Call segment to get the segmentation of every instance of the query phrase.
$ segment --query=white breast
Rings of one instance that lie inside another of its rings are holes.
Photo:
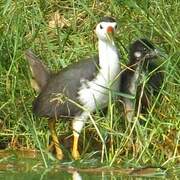
[[[106,46],[106,50],[100,58],[100,67],[99,72],[94,80],[90,81],[86,81],[86,83],[82,83],[82,85],[78,93],[80,102],[82,103],[85,108],[92,112],[97,108],[95,107],[102,108],[106,106],[107,106],[109,98],[109,93],[111,92],[107,89],[111,89],[113,91],[117,91],[119,86],[119,78],[116,77],[119,75],[120,70],[119,63],[119,58],[116,49],[108,49]]]

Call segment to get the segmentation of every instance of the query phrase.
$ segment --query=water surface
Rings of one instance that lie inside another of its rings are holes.
[[[168,179],[174,175],[174,179],[180,175],[180,171],[176,168],[176,173],[172,175],[171,172],[161,168],[148,167],[142,168],[126,168],[124,169],[118,166],[114,167],[100,166],[96,161],[96,160],[88,162],[80,161],[78,162],[74,161],[66,161],[62,162],[56,161],[52,161],[52,160],[48,162],[48,168],[45,168],[42,160],[40,155],[35,151],[0,151],[0,179],[5,180],[34,180],[38,179],[43,180],[50,180],[48,179],[57,180],[105,180],[134,179],[154,179],[158,178]]]

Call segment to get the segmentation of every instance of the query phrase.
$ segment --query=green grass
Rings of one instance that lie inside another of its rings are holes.
[[[165,81],[161,91],[162,97],[161,101],[157,98],[146,116],[143,117],[144,125],[133,124],[139,144],[139,149],[133,154],[127,147],[125,143],[129,135],[129,131],[125,131],[122,113],[114,102],[109,105],[107,116],[100,116],[97,112],[88,122],[81,135],[81,142],[82,162],[95,158],[99,158],[103,164],[112,165],[120,164],[129,167],[149,166],[147,165],[169,167],[177,164],[180,159],[180,97],[179,93],[180,89],[180,32],[179,16],[180,2],[177,0],[173,1],[155,0],[136,1],[132,0],[92,1],[85,0],[81,1],[73,1],[69,0],[59,1],[52,0],[44,1],[29,0],[7,1],[4,0],[0,2],[0,100],[0,144],[7,143],[11,149],[13,145],[17,148],[37,149],[41,151],[42,157],[42,161],[47,167],[48,159],[52,160],[51,156],[45,151],[48,144],[49,136],[46,119],[35,119],[30,111],[35,94],[30,85],[30,79],[31,75],[26,61],[24,58],[24,50],[31,48],[44,60],[48,67],[56,71],[81,58],[90,56],[97,53],[96,42],[96,38],[93,32],[96,23],[103,15],[110,15],[117,18],[119,26],[119,30],[116,37],[116,42],[122,56],[121,60],[121,64],[127,63],[127,49],[129,44],[134,40],[143,37],[147,37],[162,51],[165,70]],[[69,25],[62,28],[50,28],[49,24],[52,14],[57,11],[69,21]],[[62,121],[57,124],[58,134],[62,136],[68,136],[72,133],[70,123]],[[64,148],[66,156],[70,158],[70,149]]]

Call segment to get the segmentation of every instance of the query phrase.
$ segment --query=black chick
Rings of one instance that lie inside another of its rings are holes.
[[[122,99],[124,107],[126,119],[130,122],[131,122],[134,115],[134,111],[138,112],[137,111],[138,107],[140,107],[140,112],[144,113],[150,105],[151,100],[153,96],[157,96],[161,88],[163,81],[164,77],[163,70],[154,60],[156,59],[158,55],[157,51],[151,42],[150,42],[146,39],[139,39],[130,45],[129,52],[129,62],[127,66],[127,69],[123,72],[121,76],[120,91],[121,92],[125,94],[131,95],[135,97],[135,100],[127,97],[122,97]],[[143,86],[142,80],[144,74],[149,75],[149,78],[146,83],[144,89]]]

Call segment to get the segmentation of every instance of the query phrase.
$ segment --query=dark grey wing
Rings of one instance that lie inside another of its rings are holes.
[[[152,61],[153,62],[149,62],[148,71],[149,73],[153,72],[152,75],[151,75],[149,80],[148,83],[153,89],[154,93],[159,93],[160,90],[164,80],[164,69],[156,64],[156,63]]]
[[[151,61],[148,64],[147,69],[145,69],[147,73],[151,73],[148,82],[146,83],[142,98],[141,97],[142,112],[144,112],[145,113],[149,107],[150,103],[151,104],[154,97],[157,97],[160,91],[164,81],[164,73],[163,71],[164,69],[158,66],[155,62]],[[142,87],[141,86],[143,85],[139,85],[138,89],[139,88],[137,92],[140,92]],[[140,94],[141,93],[137,93],[137,100],[139,100]]]
[[[81,108],[79,108],[77,104],[79,104],[78,97],[78,92],[81,85],[81,79],[83,79],[92,80],[96,75],[98,71],[98,58],[96,57],[94,58],[87,59],[71,65],[64,69],[58,73],[53,75],[49,80],[46,86],[35,100],[33,104],[33,111],[36,115],[40,116],[51,117],[49,118],[64,116],[74,116],[82,111]]]
[[[131,84],[130,85],[131,81],[131,78],[132,80],[133,74],[134,72],[131,70],[129,69],[127,69],[123,72],[122,73],[120,77],[120,87],[119,88],[120,92],[127,94],[131,94],[129,89]]]

